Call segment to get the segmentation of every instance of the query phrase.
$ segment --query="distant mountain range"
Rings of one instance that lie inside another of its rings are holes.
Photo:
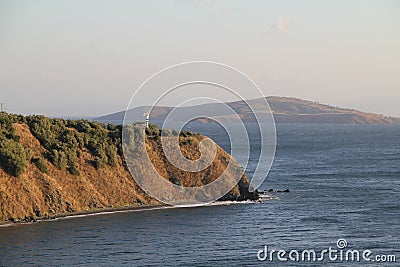
[[[324,123],[347,124],[391,124],[400,123],[400,118],[395,118],[377,114],[364,112],[352,109],[341,108],[297,98],[271,96],[266,98],[271,108],[276,123]],[[208,115],[213,118],[217,118],[222,121],[226,122],[233,121],[232,117],[237,115],[227,112],[222,103],[210,103],[200,105],[178,108],[178,114],[185,114],[186,119],[188,114],[195,117],[200,113]],[[244,101],[226,102],[244,122],[255,122],[254,116],[247,105]],[[168,106],[157,106],[152,111],[150,115],[151,121],[156,122],[162,122],[173,108]],[[129,110],[129,118],[133,118],[133,121],[144,121],[143,113],[150,111],[151,106],[141,106]],[[125,112],[123,111],[95,118],[95,120],[122,124]],[[263,98],[247,100],[257,112],[267,112],[262,104]],[[208,122],[208,119],[198,119],[199,122]],[[180,122],[179,116],[175,119]]]

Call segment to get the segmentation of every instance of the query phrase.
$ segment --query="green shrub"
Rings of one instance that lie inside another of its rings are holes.
[[[105,150],[107,157],[107,162],[110,166],[115,167],[117,166],[117,148],[111,144],[107,145],[109,146],[106,146]]]
[[[76,166],[70,166],[68,169],[69,172],[73,175],[79,176],[80,174],[80,173]]]
[[[0,112],[0,166],[4,171],[13,176],[17,177],[24,173],[26,163],[26,159],[27,155],[25,150],[23,146],[19,143],[20,137],[15,135],[15,130],[13,126],[13,115],[8,114],[4,112]]]
[[[107,130],[111,131],[115,131],[117,128],[117,126],[113,124],[107,124]]]
[[[46,162],[43,158],[39,157],[41,158],[36,158],[32,159],[33,162],[36,166],[42,173],[49,174],[49,172]]]
[[[148,125],[150,126],[145,129],[145,131],[146,135],[151,136],[157,136],[161,134],[161,130],[159,128],[156,124],[151,123]]]
[[[25,169],[26,163],[26,155],[25,150],[22,145],[16,142],[12,139],[8,139],[3,136],[0,136],[0,163],[2,168],[8,173],[13,176],[18,177],[23,174]]]
[[[25,148],[26,161],[29,162],[31,161],[32,157],[32,150],[29,148]]]
[[[69,149],[65,150],[65,151],[67,158],[67,162],[68,166],[75,166],[76,164],[76,151],[71,149]]]
[[[4,135],[14,134],[14,129],[12,123],[12,121],[10,117],[7,113],[3,112],[0,112],[0,135]]]
[[[189,130],[185,130],[181,132],[180,135],[180,136],[184,137],[188,137],[193,135],[192,132],[188,131]]]
[[[52,119],[41,116],[28,116],[27,121],[32,133],[48,151],[52,151],[49,158],[51,163],[60,169],[70,168],[75,166],[76,159],[79,149],[88,149],[91,154],[97,158],[99,168],[105,164],[113,166],[117,166],[117,154],[122,155],[122,147],[121,140],[122,126],[118,126],[111,124],[106,126],[101,123],[85,120],[75,120]]]
[[[8,115],[14,124],[15,123],[26,123],[27,121],[26,122],[26,117],[24,115],[18,114],[8,114]]]
[[[50,156],[51,161],[53,165],[57,168],[61,170],[64,170],[66,167],[68,163],[68,159],[64,151],[60,151],[53,149]]]
[[[104,167],[105,164],[103,160],[98,157],[95,157],[94,162],[94,167],[98,170],[103,167]]]

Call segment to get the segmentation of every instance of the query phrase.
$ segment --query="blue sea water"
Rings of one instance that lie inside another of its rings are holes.
[[[397,263],[384,263],[379,266],[396,266],[400,260],[400,125],[379,125],[277,124],[278,142],[276,156],[272,169],[261,189],[290,189],[290,193],[269,193],[269,198],[260,203],[252,203],[186,208],[163,209],[109,214],[75,218],[6,227],[0,227],[0,266],[40,265],[67,266],[77,265],[90,266],[274,266],[308,266],[325,264],[342,266],[366,264],[362,261],[354,263],[331,261],[326,256],[324,262],[281,262],[275,257],[272,261],[259,261],[256,254],[267,245],[269,250],[310,250],[321,251],[330,247],[337,249],[336,241],[344,238],[347,242],[347,249],[371,250],[374,255],[396,255]],[[225,133],[209,125],[190,125],[191,130],[200,132],[211,137],[226,150],[230,149]],[[249,127],[253,151],[247,170],[250,176],[256,164],[258,138],[252,129],[254,125]]]

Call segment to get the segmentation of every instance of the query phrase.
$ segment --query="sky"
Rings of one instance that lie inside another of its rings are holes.
[[[124,110],[133,94],[143,81],[155,73],[171,65],[194,60],[215,61],[235,67],[253,79],[265,95],[297,97],[337,106],[348,107],[387,115],[400,117],[400,1],[344,1],[340,0],[330,1],[236,1],[187,0],[143,1],[73,1],[39,1],[0,0],[0,100],[7,112],[26,114],[42,114],[50,116],[97,116]],[[144,97],[143,105],[152,104]]]

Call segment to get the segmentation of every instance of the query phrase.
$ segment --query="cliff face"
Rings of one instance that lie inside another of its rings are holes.
[[[15,149],[7,150],[9,146],[1,146],[0,157],[0,222],[32,221],[38,218],[46,218],[75,213],[93,212],[108,209],[118,209],[139,207],[163,204],[144,193],[137,185],[124,164],[122,154],[118,147],[120,140],[118,136],[119,130],[112,126],[107,129],[99,124],[85,121],[77,122],[45,118],[46,124],[37,123],[37,118],[24,118],[12,119],[12,128],[5,129],[4,116],[8,116],[3,113],[3,122],[0,118],[0,139],[3,145],[11,138],[15,147],[23,148],[25,155],[13,158]],[[218,146],[216,158],[209,168],[199,173],[184,173],[171,167],[160,149],[160,140],[153,137],[147,138],[146,145],[152,162],[163,177],[173,182],[188,186],[199,185],[212,181],[226,168],[229,155]],[[257,199],[257,193],[249,193],[247,189],[249,181],[245,173],[239,183],[226,195],[221,199],[226,200],[234,200]],[[189,159],[195,159],[198,154],[196,143],[204,137],[200,135],[186,134],[179,137],[181,141],[181,150]],[[101,131],[104,136],[96,140],[97,131]],[[93,125],[90,129],[83,129],[81,125]],[[78,142],[70,142],[72,137]],[[58,128],[53,129],[55,124]]]

